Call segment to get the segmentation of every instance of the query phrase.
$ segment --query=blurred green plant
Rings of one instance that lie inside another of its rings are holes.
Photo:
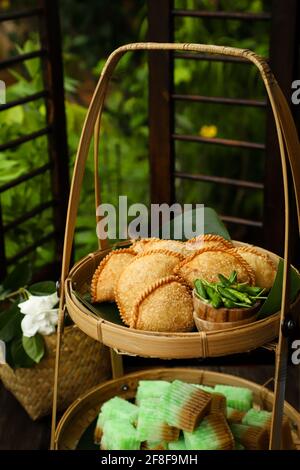
[[[108,93],[101,127],[100,150],[100,168],[102,201],[117,204],[119,194],[128,194],[129,204],[136,202],[149,203],[148,126],[148,73],[145,54],[125,54],[118,66]],[[105,20],[100,22],[98,34],[90,34],[87,26],[104,1],[97,6],[91,4],[87,16],[81,14],[84,7],[75,2],[71,19],[63,14],[63,23],[67,127],[71,168],[73,164],[86,111],[77,89],[86,78],[97,80],[105,61],[103,57],[123,42],[145,40],[147,28],[145,2],[125,2],[121,9],[115,4],[111,4]],[[175,107],[175,133],[264,142],[265,114],[263,108],[214,105],[203,103],[189,103],[178,101]],[[216,62],[175,60],[174,88],[176,93],[261,99],[265,98],[263,86],[254,67],[250,65]],[[210,145],[176,142],[176,170],[185,172],[210,174],[259,181],[264,177],[264,152]],[[250,48],[262,55],[268,55],[269,32],[265,22],[244,22],[229,20],[206,20],[186,17],[176,19],[174,40],[180,42],[197,42]],[[222,213],[260,219],[262,211],[262,193],[222,185],[176,180],[176,195],[179,202],[204,203]],[[46,173],[1,195],[3,223],[10,223],[18,216],[51,198],[50,174]],[[47,138],[41,137],[0,155],[0,185],[46,163],[47,157]],[[90,155],[87,162],[76,233],[76,259],[97,247],[93,185],[93,163]],[[45,108],[42,100],[14,108],[0,113],[0,126],[1,140],[5,142],[45,126]],[[12,256],[52,229],[52,212],[49,208],[42,215],[31,219],[5,234],[7,256]],[[257,12],[270,10],[269,2],[259,1],[176,0],[174,7],[192,9],[199,8]],[[14,74],[16,82],[7,88],[8,101],[42,90],[39,59],[25,62],[24,74]],[[54,255],[54,246],[49,244],[37,249],[31,256],[36,268],[52,260]],[[20,50],[27,53],[37,46],[32,38]],[[135,16],[127,20],[114,18],[130,10]],[[106,29],[110,11],[114,20],[114,30]],[[62,14],[69,8],[69,0],[63,0],[61,4]],[[79,30],[73,26],[84,18]],[[116,27],[120,19],[125,31]]]

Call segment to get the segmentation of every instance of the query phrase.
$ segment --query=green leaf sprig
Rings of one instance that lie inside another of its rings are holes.
[[[40,362],[44,355],[45,351],[45,347],[43,337],[38,333],[31,337],[24,336],[22,331],[21,324],[24,317],[18,305],[29,298],[29,295],[44,296],[54,293],[56,289],[54,281],[45,281],[31,284],[32,272],[31,266],[25,262],[17,264],[0,285],[0,340],[4,341],[6,345],[6,362],[13,368],[28,368]]]
[[[196,295],[203,301],[215,308],[249,308],[259,301],[267,298],[262,294],[266,294],[266,289],[250,285],[246,283],[237,283],[237,272],[233,271],[228,279],[223,274],[218,274],[219,280],[218,282],[209,282],[203,279],[197,279],[194,283]]]

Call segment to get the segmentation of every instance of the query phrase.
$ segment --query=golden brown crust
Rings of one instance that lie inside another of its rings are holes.
[[[240,252],[246,252],[255,254],[264,259],[269,265],[275,269],[277,269],[276,268],[275,264],[267,254],[263,253],[253,246],[239,246],[232,249],[235,250],[239,253]]]
[[[97,302],[97,286],[99,279],[99,277],[105,267],[112,256],[119,254],[131,254],[135,257],[137,256],[136,255],[135,251],[130,248],[125,248],[123,249],[119,249],[113,250],[107,255],[103,258],[95,271],[92,278],[91,285],[91,298],[92,302]]]
[[[132,239],[131,241],[132,243],[131,248],[138,254],[142,253],[147,245],[151,242],[161,240],[158,238],[154,238],[154,237],[152,238],[148,238]]]
[[[181,241],[177,240],[163,239],[154,239],[148,243],[145,247],[145,251],[165,249],[171,251],[177,252],[180,253],[184,255],[186,251],[185,243]]]
[[[202,243],[209,242],[215,242],[222,245],[227,247],[228,248],[232,248],[234,244],[230,241],[219,235],[215,234],[203,234],[205,235],[200,235],[186,241],[187,246],[188,244],[192,244],[199,241],[199,243],[204,242]]]
[[[235,258],[235,259],[248,275],[250,285],[253,285],[255,282],[255,274],[253,270],[247,262],[236,252],[234,248],[228,249],[219,245],[218,247],[205,247],[196,251],[191,255],[184,260],[177,266],[174,269],[174,274],[175,274],[183,278],[182,274],[180,272],[182,268],[192,261],[198,256],[204,253],[209,252],[217,252],[229,254]]]
[[[276,276],[277,269],[275,264],[268,255],[259,251],[256,247],[250,246],[240,246],[235,248],[231,250],[234,251],[242,257],[244,253],[254,255],[253,261],[246,256],[245,260],[252,268],[255,274],[256,281],[256,285],[261,287],[268,288],[272,287]],[[255,259],[255,257],[263,261],[266,264],[263,266],[259,266]]]
[[[127,271],[123,272],[119,279],[115,289],[115,300],[119,310],[121,318],[126,325],[130,326],[130,314],[126,310],[124,306],[123,296],[120,292],[121,288],[120,285],[121,285],[126,274]],[[138,263],[141,259],[150,257],[153,255],[158,255],[162,254],[176,259],[178,263],[184,259],[184,256],[179,253],[167,250],[155,250],[151,251],[143,252],[136,256],[130,264],[132,269],[133,263]],[[165,277],[163,274],[161,277]],[[137,297],[141,294],[139,293]]]
[[[130,326],[130,322],[129,324],[130,319],[128,319],[125,310],[122,305],[120,298],[117,292],[117,289],[115,289],[115,301],[119,311],[120,315],[121,318],[125,325]]]
[[[137,300],[135,305],[131,323],[130,326],[135,329],[138,318],[138,309],[141,303],[155,290],[163,285],[169,284],[169,283],[177,281],[181,283],[183,283],[183,282],[178,276],[172,275],[171,275],[158,280],[145,289]]]
[[[135,259],[139,259],[146,256],[155,254],[159,253],[164,254],[168,256],[172,256],[178,258],[179,261],[183,261],[185,258],[181,253],[165,249],[159,249],[155,250],[151,250],[141,253],[135,257]]]
[[[145,289],[137,300],[134,306],[131,320],[130,327],[137,328],[140,315],[140,308],[143,302],[147,299],[157,290],[162,287],[170,284],[175,283],[183,289],[180,294],[181,298],[185,303],[186,310],[188,310],[190,302],[191,317],[186,320],[186,328],[185,331],[189,331],[193,328],[194,324],[192,314],[193,307],[192,306],[192,300],[190,288],[188,286],[183,280],[174,275],[170,275],[158,280],[153,283]],[[163,331],[161,330],[157,329],[157,331]],[[182,320],[185,320],[183,317]]]

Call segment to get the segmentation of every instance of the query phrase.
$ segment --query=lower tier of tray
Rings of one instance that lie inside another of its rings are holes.
[[[156,369],[144,370],[134,373],[126,375],[118,379],[112,380],[96,387],[76,400],[65,412],[58,425],[56,433],[55,447],[59,450],[92,449],[98,450],[100,447],[93,444],[93,433],[95,424],[100,408],[104,402],[117,395],[125,399],[134,399],[138,384],[140,380],[166,380],[171,381],[177,379],[192,383],[196,383],[211,386],[219,384],[247,387],[253,391],[254,399],[254,404],[262,409],[272,410],[274,402],[274,394],[264,387],[253,382],[231,375],[204,370],[181,368],[165,368],[163,369]],[[288,417],[293,430],[292,433],[295,446],[300,450],[300,415],[292,406],[285,402],[284,409],[284,414]]]

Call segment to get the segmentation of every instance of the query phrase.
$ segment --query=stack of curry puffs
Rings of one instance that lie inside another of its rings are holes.
[[[272,287],[276,274],[277,268],[273,261],[265,254],[253,247],[247,246],[235,247],[231,241],[226,240],[220,236],[210,234],[200,236],[185,242],[174,240],[163,240],[154,238],[142,239],[133,242],[129,248],[114,250],[101,261],[92,278],[91,289],[92,302],[98,303],[107,301],[116,302],[123,322],[129,327],[143,330],[163,332],[186,332],[194,330],[192,291],[194,282],[198,278],[211,282],[218,281],[219,272],[228,278],[232,272],[236,270],[238,282],[243,282],[268,289]]]

